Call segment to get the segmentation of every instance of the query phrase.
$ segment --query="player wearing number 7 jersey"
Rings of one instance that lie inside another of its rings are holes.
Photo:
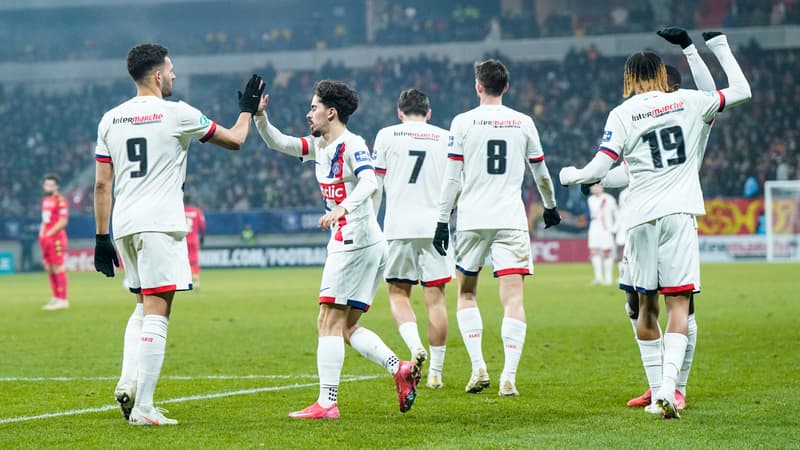
[[[611,111],[606,124],[602,145],[594,159],[581,170],[571,167],[562,169],[560,176],[562,184],[588,183],[603,178],[615,160],[622,154],[628,166],[630,179],[627,222],[628,230],[628,255],[631,283],[639,294],[640,311],[637,326],[637,338],[645,342],[659,339],[658,318],[658,293],[664,293],[669,317],[664,338],[662,381],[654,399],[666,418],[679,417],[674,394],[687,343],[690,296],[699,280],[699,254],[695,217],[705,213],[697,163],[705,147],[707,124],[724,108],[740,105],[751,98],[750,87],[728,46],[725,35],[706,35],[707,44],[719,61],[730,83],[727,89],[706,92],[683,90],[669,92],[665,67],[659,56],[650,52],[638,52],[628,58],[625,67],[624,96],[633,96]]]
[[[449,255],[440,255],[434,248],[431,241],[439,208],[439,194],[447,160],[447,131],[427,123],[431,114],[428,96],[416,89],[407,89],[401,93],[398,102],[398,116],[402,123],[381,129],[377,134],[374,145],[375,169],[379,185],[386,192],[386,209],[384,223],[384,233],[388,243],[388,256],[384,275],[387,285],[392,312],[402,337],[419,368],[428,356],[419,336],[416,318],[409,302],[412,286],[421,283],[428,314],[428,338],[430,345],[430,361],[427,384],[431,388],[442,388],[442,369],[445,355],[448,323],[445,299],[445,284],[452,279],[453,264]]]
[[[521,191],[526,166],[530,168],[545,205],[544,220],[547,228],[560,223],[551,178],[547,169],[538,133],[531,117],[502,105],[502,96],[508,89],[509,72],[499,60],[489,60],[475,64],[476,91],[481,105],[455,117],[451,124],[448,155],[449,161],[441,194],[439,217],[433,244],[441,254],[445,253],[449,239],[448,222],[456,195],[462,189],[458,205],[455,245],[459,289],[457,319],[460,331],[472,363],[472,373],[465,390],[470,393],[482,392],[490,384],[481,346],[483,326],[476,299],[478,274],[490,252],[495,276],[499,278],[500,301],[504,309],[501,333],[505,351],[505,364],[500,379],[499,395],[504,396],[519,396],[515,383],[515,378],[526,334],[526,318],[523,303],[523,277],[532,274],[533,268],[528,226]]]
[[[238,150],[247,138],[250,117],[255,113],[264,87],[259,76],[253,74],[239,100],[240,113],[236,123],[230,130],[218,125],[204,116],[201,112],[185,103],[163,100],[172,94],[173,66],[165,47],[155,44],[143,44],[130,49],[127,58],[128,71],[137,86],[137,95],[106,113],[99,123],[96,151],[96,179],[94,200],[96,227],[95,265],[97,270],[110,277],[114,276],[113,265],[119,266],[116,251],[109,235],[109,218],[112,208],[112,184],[114,188],[113,234],[125,268],[125,284],[136,297],[136,305],[125,330],[122,371],[115,393],[124,417],[133,425],[172,425],[178,422],[163,416],[164,411],[153,406],[153,395],[160,373],[165,351],[168,320],[175,291],[192,289],[186,239],[187,225],[184,213],[183,189],[189,143],[194,139],[215,144],[230,150]]]

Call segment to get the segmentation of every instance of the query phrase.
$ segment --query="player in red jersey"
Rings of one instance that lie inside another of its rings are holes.
[[[192,275],[192,286],[193,290],[199,289],[199,277],[200,273],[199,256],[199,251],[205,235],[206,229],[206,225],[204,213],[200,208],[190,205],[191,201],[190,196],[184,195],[184,208],[188,229],[188,233],[186,237],[189,259]]]
[[[43,264],[46,273],[48,274],[52,293],[51,300],[41,309],[48,310],[68,309],[69,304],[67,298],[67,278],[64,268],[64,257],[67,246],[66,226],[68,222],[68,208],[65,198],[59,192],[59,176],[49,173],[44,176],[43,183],[44,196],[42,200],[42,219],[39,231],[39,243],[41,248]]]

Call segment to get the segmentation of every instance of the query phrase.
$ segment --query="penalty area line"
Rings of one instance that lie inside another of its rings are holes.
[[[265,392],[279,391],[318,386],[317,382],[312,383],[305,383],[247,389],[189,396],[173,398],[160,401],[159,404],[164,404],[179,403],[228,397],[255,394]],[[119,405],[108,405],[100,407],[69,410],[29,416],[24,416],[4,418],[0,418],[0,424],[16,423],[58,417],[78,415],[108,411],[118,409]],[[344,378],[340,381],[343,383],[347,382],[368,380],[378,378],[378,375],[369,375],[367,376],[356,376]]]

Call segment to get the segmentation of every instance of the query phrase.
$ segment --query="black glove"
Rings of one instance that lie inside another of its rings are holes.
[[[599,180],[598,182],[581,184],[581,193],[585,196],[589,196],[591,193],[590,188],[591,190],[591,185],[592,186],[599,183]]]
[[[713,38],[723,34],[723,33],[715,31],[710,31],[708,32],[704,32],[703,31],[702,36],[705,42]]]
[[[657,34],[669,42],[676,45],[680,45],[682,49],[685,49],[691,45],[692,45],[692,41],[685,29],[677,27],[668,27],[657,31]]]
[[[114,270],[113,266],[119,267],[119,262],[115,247],[114,246],[109,234],[97,234],[94,253],[94,264],[97,272],[101,272],[108,277],[114,277]]]
[[[241,112],[247,112],[253,114],[257,113],[259,102],[265,88],[265,86],[260,76],[253,74],[244,88],[244,92],[238,90],[239,106]]]
[[[449,246],[449,223],[439,222],[438,221],[437,225],[433,240],[433,245],[434,247],[440,255],[445,256],[447,250]]]
[[[543,219],[545,223],[545,229],[549,228],[549,227],[557,225],[561,222],[561,218],[556,206],[549,209],[545,207],[543,214]]]

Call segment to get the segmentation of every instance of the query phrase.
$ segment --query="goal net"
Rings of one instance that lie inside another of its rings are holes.
[[[800,261],[800,179],[791,181],[766,181],[765,186],[765,216],[767,248],[767,261],[772,262]]]

